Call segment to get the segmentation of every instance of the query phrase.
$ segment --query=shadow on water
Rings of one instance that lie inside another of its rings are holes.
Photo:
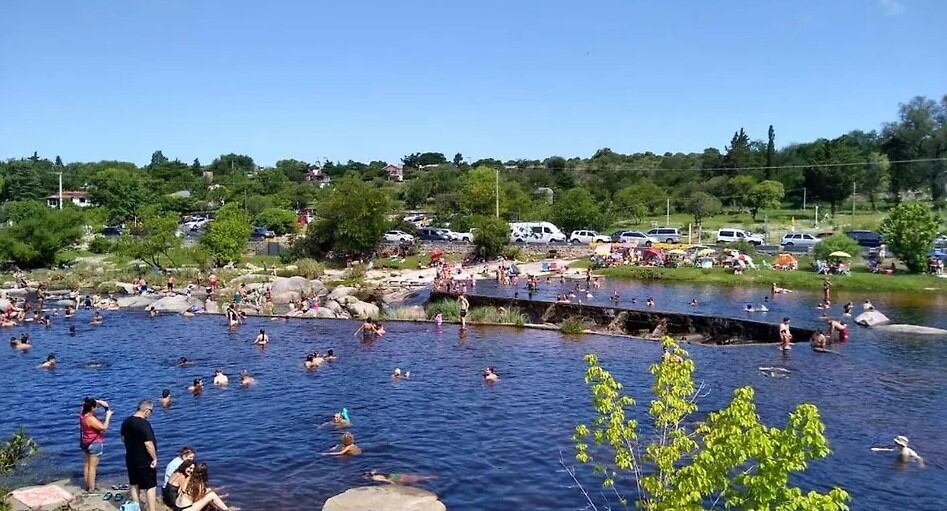
[[[361,473],[369,469],[438,475],[430,485],[452,510],[499,509],[580,509],[585,502],[558,465],[560,450],[567,461],[572,459],[571,435],[575,424],[591,417],[590,399],[583,381],[583,354],[595,351],[645,408],[651,380],[646,368],[661,351],[656,343],[592,336],[562,337],[556,332],[474,326],[461,338],[456,326],[389,322],[385,339],[365,345],[352,336],[358,323],[345,321],[271,321],[257,318],[230,334],[219,317],[149,319],[135,313],[111,313],[102,327],[88,327],[86,318],[76,318],[77,336],[67,335],[68,322],[60,321],[50,329],[30,329],[35,348],[28,355],[9,351],[0,358],[0,367],[10,383],[0,397],[0,434],[7,435],[23,423],[43,448],[28,477],[82,476],[76,413],[84,395],[109,398],[118,419],[108,434],[101,469],[105,477],[121,478],[124,464],[117,425],[142,397],[157,400],[163,388],[171,388],[175,402],[169,410],[158,409],[153,417],[162,466],[181,445],[192,445],[210,466],[212,483],[225,485],[235,504],[246,509],[316,510],[327,497],[362,483]],[[944,431],[947,403],[944,341],[887,338],[859,328],[837,356],[818,355],[801,345],[786,355],[769,346],[726,348],[689,347],[709,392],[701,404],[705,410],[722,406],[736,386],[754,385],[762,419],[774,425],[784,425],[785,415],[801,401],[818,404],[835,454],[794,481],[811,489],[842,485],[855,495],[854,509],[942,509],[947,496],[943,466],[947,453]],[[760,292],[636,284],[620,288],[623,298],[654,296],[659,308],[686,310],[694,295],[708,309],[739,315],[741,306]],[[338,442],[338,432],[318,426],[342,407],[348,407],[363,457],[343,460],[319,456]],[[931,469],[899,469],[887,456],[870,453],[870,446],[885,444],[904,433],[933,464]],[[260,381],[253,389],[209,387],[196,399],[185,391],[189,381],[201,376],[209,383],[215,368],[222,368],[235,381],[240,370],[247,369]],[[816,324],[815,295],[799,293],[775,299],[772,317],[786,315]],[[922,311],[871,297],[892,318],[931,318],[930,324],[943,323],[942,311]],[[334,349],[340,360],[306,372],[301,364],[308,351]],[[485,385],[479,375],[485,366],[495,366],[503,379],[495,385]],[[50,351],[58,355],[61,368],[48,372],[35,368]],[[265,328],[272,339],[265,352],[251,345],[258,328]],[[787,378],[768,378],[757,369],[762,366],[786,367],[790,372]],[[395,366],[412,372],[411,380],[395,383],[389,376]],[[598,486],[590,471],[580,470],[581,481],[592,489]],[[512,292],[481,283],[477,292]],[[184,355],[195,364],[176,368],[173,362]],[[599,292],[607,301],[612,282]],[[104,362],[103,367],[86,368],[90,361]]]

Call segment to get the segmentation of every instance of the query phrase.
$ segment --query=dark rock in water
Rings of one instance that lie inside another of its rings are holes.
[[[391,486],[377,486],[353,488],[346,491],[327,500],[323,507],[323,511],[446,511],[446,507],[438,498],[436,494],[422,489],[404,486],[393,485]]]

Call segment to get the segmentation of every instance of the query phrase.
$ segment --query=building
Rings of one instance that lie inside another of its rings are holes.
[[[402,182],[404,179],[404,170],[402,165],[392,164],[388,164],[383,169],[387,175],[389,181],[393,181]]]
[[[91,207],[93,204],[89,196],[89,193],[84,191],[62,191],[62,199],[67,205],[70,201],[74,205],[80,207]],[[46,197],[48,207],[58,209],[60,206],[60,194],[55,194]]]
[[[306,181],[311,182],[321,188],[323,188],[331,183],[331,178],[320,165],[310,165],[307,170]]]

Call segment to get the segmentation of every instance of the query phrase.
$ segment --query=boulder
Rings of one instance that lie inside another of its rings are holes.
[[[145,308],[157,301],[155,296],[140,295],[138,296],[121,296],[116,299],[117,303],[120,308]]]
[[[0,311],[5,311],[11,307],[12,303],[9,299],[5,298],[0,298]]]
[[[75,300],[69,299],[60,299],[52,303],[56,306],[62,308],[69,307],[76,308],[77,304]],[[6,310],[2,307],[2,303],[0,303],[0,310]]]
[[[128,295],[134,295],[135,293],[134,287],[131,283],[119,282],[101,282],[96,288],[97,293],[118,293]]]
[[[916,325],[904,324],[888,324],[884,325],[878,325],[877,329],[886,332],[902,334],[928,335],[932,336],[947,335],[947,330],[936,328]]]
[[[346,491],[327,500],[323,507],[323,511],[446,511],[446,506],[438,500],[437,495],[429,491],[408,486],[390,485],[353,488]]]
[[[275,304],[282,304],[284,305],[299,299],[299,293],[291,291],[287,291],[279,293],[271,293],[271,301]]]
[[[312,317],[324,319],[337,319],[340,315],[333,311],[324,307],[320,307],[319,309],[312,310],[308,312],[314,313]]]
[[[343,312],[343,307],[336,300],[329,299],[319,308],[324,308],[329,310],[337,314]]]
[[[338,299],[338,301],[343,307],[347,307],[350,305],[360,302],[360,301],[357,297],[349,295],[350,296],[343,296]]]
[[[303,296],[312,296],[325,294],[325,286],[320,281],[316,280],[311,281],[301,276],[288,277],[290,278],[278,277],[270,284],[270,289],[275,303],[288,303],[293,300],[297,300]],[[286,301],[277,301],[277,295],[280,299]]]
[[[232,286],[237,287],[242,283],[262,283],[269,282],[272,277],[266,275],[252,274],[245,274],[236,277],[230,280],[227,284]]]
[[[162,298],[154,302],[150,307],[160,312],[165,312],[180,313],[190,309],[192,305],[198,304],[195,299],[193,304],[185,295],[170,295]]]
[[[366,302],[356,301],[345,306],[347,309],[352,315],[352,316],[360,319],[370,318],[375,318],[379,317],[379,309],[376,305]]]
[[[870,327],[887,324],[891,321],[882,313],[876,310],[870,310],[858,315],[854,320],[859,325]]]
[[[356,288],[347,286],[338,286],[329,293],[328,298],[336,300],[341,302],[341,298],[353,295],[357,290]]]
[[[220,306],[216,301],[208,299],[204,304],[205,312],[212,314],[218,314],[221,312]]]

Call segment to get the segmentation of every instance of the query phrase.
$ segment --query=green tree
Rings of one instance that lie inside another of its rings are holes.
[[[899,205],[890,211],[889,215],[881,222],[880,231],[883,235],[885,243],[902,262],[907,266],[910,271],[916,273],[924,271],[926,267],[927,256],[935,238],[940,229],[940,220],[936,213],[926,204],[919,202],[907,202]]]
[[[90,194],[93,202],[108,209],[110,222],[115,223],[125,222],[135,217],[139,208],[143,205],[148,204],[153,196],[152,190],[144,176],[138,171],[129,170],[120,168],[109,168],[98,172],[92,177]]]
[[[24,201],[14,201],[6,202],[0,209],[0,222],[8,222],[17,223],[28,218],[42,214],[49,208],[44,202],[31,200]]]
[[[848,236],[842,233],[838,233],[828,237],[818,242],[814,248],[813,254],[816,259],[828,260],[830,254],[836,252],[845,252],[854,257],[858,257],[861,253],[861,248],[855,240]]]
[[[607,222],[598,204],[589,191],[583,188],[574,188],[564,192],[557,197],[552,209],[552,217],[557,226],[567,233],[579,229],[602,229],[607,226]]]
[[[150,167],[155,167],[159,165],[163,164],[169,161],[167,157],[164,156],[162,150],[155,150],[151,156]]]
[[[67,207],[61,210],[46,208],[35,209],[31,215],[22,219],[11,226],[0,230],[0,258],[12,261],[26,268],[47,267],[55,263],[57,254],[61,251],[74,245],[82,236],[82,214],[77,208]]]
[[[621,189],[615,194],[613,200],[619,209],[625,211],[629,211],[634,205],[639,204],[644,205],[648,213],[654,214],[663,210],[667,196],[667,193],[652,181],[648,180],[642,180],[634,184]]]
[[[481,257],[489,259],[497,257],[507,245],[509,243],[510,229],[509,224],[502,220],[489,216],[476,216],[471,219],[472,231],[474,237],[473,241],[477,254]]]
[[[392,202],[384,191],[353,176],[345,176],[335,182],[329,195],[320,203],[317,219],[308,226],[304,249],[311,255],[319,256],[333,250],[340,255],[359,255],[369,253],[376,248],[384,233],[391,226],[387,216],[392,209]]]
[[[463,190],[460,200],[464,213],[472,215],[495,215],[497,196],[497,170],[481,166],[469,171],[464,179]],[[504,201],[501,196],[500,200],[501,206]],[[501,208],[500,214],[505,213]]]
[[[252,230],[248,217],[244,210],[235,204],[228,204],[218,210],[213,221],[209,224],[205,232],[200,239],[200,243],[214,260],[216,266],[222,266],[230,262],[239,262],[244,252]]]
[[[656,433],[652,441],[643,442],[639,433],[639,421],[626,415],[633,410],[635,399],[623,393],[623,387],[598,361],[596,355],[586,355],[587,369],[584,379],[591,389],[596,416],[590,425],[580,424],[575,428],[576,458],[579,462],[592,464],[603,479],[603,486],[612,490],[624,501],[624,492],[630,490],[638,495],[638,507],[647,511],[670,511],[714,509],[845,511],[850,497],[844,489],[834,488],[824,494],[813,491],[807,493],[789,484],[790,474],[805,470],[809,461],[828,457],[830,450],[818,410],[813,404],[801,404],[789,413],[787,428],[768,427],[761,423],[753,398],[755,390],[748,386],[735,389],[730,403],[699,421],[693,416],[697,411],[697,389],[693,380],[694,362],[669,336],[663,340],[665,353],[660,362],[650,366],[655,381],[648,415]],[[605,448],[610,459],[597,460],[590,449],[590,441]],[[635,488],[625,488],[619,485],[629,479],[634,481]],[[590,505],[594,507],[589,492],[585,492]],[[577,483],[574,471],[566,468]]]
[[[697,225],[701,224],[703,218],[719,213],[722,209],[722,205],[719,199],[705,192],[698,191],[692,194],[686,203],[685,209],[693,215]]]
[[[464,160],[463,155],[459,152],[454,155],[454,156],[452,160],[452,164],[456,167],[460,167],[464,164]]]
[[[812,144],[808,166],[804,169],[805,185],[812,197],[824,200],[830,204],[832,214],[834,215],[839,204],[852,194],[852,183],[859,178],[859,168],[853,164],[863,161],[863,157],[857,147],[848,140],[841,138],[833,140],[819,140]]]
[[[878,195],[882,193],[889,188],[890,182],[890,163],[886,155],[878,152],[873,151],[867,154],[867,163],[858,181],[858,188],[869,200],[872,210],[877,210],[876,203]]]
[[[735,169],[744,168],[750,165],[751,151],[749,138],[742,127],[740,130],[734,133],[730,143],[726,148],[726,152],[722,160],[722,167],[730,169]]]
[[[295,213],[290,210],[278,208],[266,208],[256,215],[256,224],[263,226],[273,231],[278,235],[283,235],[294,231],[297,224],[297,218]]]
[[[916,97],[907,103],[900,105],[898,121],[885,126],[883,136],[883,148],[891,160],[907,160],[928,159],[932,161],[918,161],[897,166],[891,173],[891,190],[897,200],[901,191],[922,187],[927,187],[935,204],[939,208],[944,195],[945,180],[947,180],[947,163],[939,159],[947,155],[947,95],[939,103],[925,97]]]
[[[783,184],[777,181],[767,180],[754,185],[749,191],[747,204],[750,208],[753,219],[755,220],[760,209],[775,208],[779,206],[785,195]]]
[[[770,180],[774,174],[776,169],[771,168],[776,165],[775,134],[773,125],[770,125],[768,131],[768,137],[766,149],[766,170],[765,172],[766,180]]]
[[[746,174],[742,174],[733,177],[728,180],[728,190],[732,204],[736,205],[738,204],[743,207],[750,207],[751,198],[750,193],[753,188],[758,183],[754,176]]]
[[[155,267],[162,268],[161,257],[164,256],[172,267],[176,265],[172,256],[173,252],[181,247],[181,241],[176,234],[178,226],[178,215],[161,211],[153,205],[142,208],[141,214],[141,223],[134,236],[126,233],[118,242],[114,250],[124,256],[149,262]]]

